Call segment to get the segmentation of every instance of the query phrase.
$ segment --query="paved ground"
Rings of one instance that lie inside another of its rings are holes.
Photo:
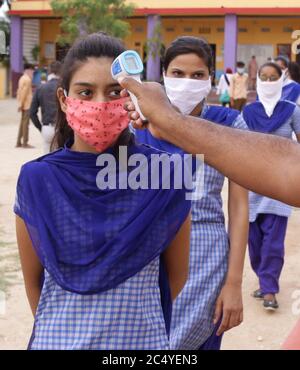
[[[37,147],[33,149],[14,149],[18,125],[19,116],[16,112],[16,100],[5,100],[0,102],[0,234],[0,291],[5,291],[6,301],[6,313],[2,315],[0,306],[0,349],[24,349],[29,339],[33,321],[27,302],[21,275],[14,229],[14,216],[12,209],[14,199],[16,182],[20,167],[24,163],[42,154],[40,134],[31,124],[30,131],[30,143]],[[298,318],[292,311],[292,293],[300,289],[299,272],[300,256],[299,239],[300,211],[295,211],[290,221],[287,238],[286,262],[282,277],[282,292],[279,296],[280,310],[274,314],[270,314],[263,311],[261,304],[255,301],[250,297],[250,293],[257,287],[256,279],[249,266],[247,258],[244,276],[244,287],[245,321],[240,327],[231,331],[224,337],[223,349],[279,349],[282,342]],[[226,200],[226,190],[223,196]]]

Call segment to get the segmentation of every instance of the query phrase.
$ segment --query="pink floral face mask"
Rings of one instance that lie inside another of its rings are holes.
[[[93,147],[99,152],[103,151],[112,145],[118,138],[123,130],[127,128],[129,124],[129,119],[126,111],[124,110],[123,105],[127,98],[122,98],[117,100],[106,102],[99,102],[85,101],[78,99],[67,97],[66,99],[67,107],[66,118],[69,125],[74,131],[84,142]]]

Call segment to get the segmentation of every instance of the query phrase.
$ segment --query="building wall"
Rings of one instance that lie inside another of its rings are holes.
[[[128,3],[134,3],[138,8],[159,9],[168,9],[172,8],[174,9],[183,8],[187,9],[190,8],[194,9],[223,8],[275,8],[279,7],[284,8],[300,8],[299,0],[285,0],[283,3],[282,0],[252,0],[250,3],[249,0],[210,0],[209,2],[206,0],[184,0],[186,1],[178,0],[128,0]],[[32,9],[43,10],[50,10],[50,0],[15,0],[13,3],[13,9],[16,10]]]
[[[40,64],[45,65],[46,65],[52,62],[55,58],[55,49],[54,52],[54,57],[50,57],[49,51],[50,50],[46,51],[46,46],[49,49],[50,44],[54,44],[54,49],[57,39],[57,37],[60,33],[60,26],[59,28],[60,20],[58,19],[41,19],[40,22],[40,37],[41,47],[40,60]]]
[[[258,57],[259,61],[263,62],[269,57],[273,57],[278,55],[277,44],[287,44],[291,45],[293,41],[291,37],[293,30],[300,29],[300,16],[296,17],[239,17],[238,24],[239,30],[238,37],[239,51],[238,55],[243,59],[244,54],[249,58],[255,53]],[[181,35],[190,35],[203,37],[211,44],[216,45],[216,67],[218,74],[224,69],[224,17],[168,17],[166,16],[162,18],[162,42],[166,47],[177,37]],[[131,28],[131,35],[125,40],[128,48],[133,48],[143,55],[143,46],[145,45],[147,37],[147,20],[144,18],[135,18],[130,20]],[[295,60],[296,56],[291,53],[291,59]],[[243,52],[243,49],[247,51],[247,53]]]

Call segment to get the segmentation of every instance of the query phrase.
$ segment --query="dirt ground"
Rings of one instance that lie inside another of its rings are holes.
[[[12,210],[15,194],[15,187],[19,171],[22,164],[42,154],[42,146],[40,134],[31,123],[30,128],[30,143],[36,147],[32,149],[16,149],[15,146],[19,117],[15,100],[0,100],[0,235],[0,294],[6,298],[6,310],[2,313],[0,305],[0,349],[25,349],[29,339],[32,328],[33,320],[26,298],[21,274],[14,228],[14,215]],[[300,291],[299,271],[300,259],[299,237],[300,233],[300,210],[295,210],[289,224],[288,233],[286,241],[286,261],[281,280],[281,292],[278,297],[280,305],[279,312],[269,314],[263,310],[260,303],[250,297],[250,293],[257,288],[257,280],[250,268],[248,258],[246,262],[243,285],[245,316],[244,323],[239,327],[230,331],[224,336],[223,349],[279,349],[283,341],[299,317],[292,312],[292,306],[294,302],[292,296],[293,292]],[[223,197],[226,198],[226,190]]]

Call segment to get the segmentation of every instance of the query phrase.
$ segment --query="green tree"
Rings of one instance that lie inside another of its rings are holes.
[[[126,0],[52,0],[51,3],[52,8],[55,15],[62,17],[61,28],[63,34],[58,37],[58,42],[63,45],[66,44],[72,44],[77,37],[86,35],[95,32],[102,31],[119,38],[124,38],[129,34],[130,26],[125,19],[132,15],[134,10],[134,4],[126,4]]]

